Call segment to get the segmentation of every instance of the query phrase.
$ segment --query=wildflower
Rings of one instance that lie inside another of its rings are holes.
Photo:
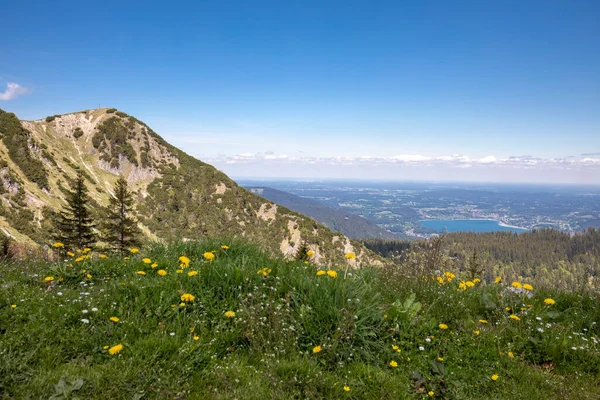
[[[316,345],[313,349],[313,353],[318,353],[322,351],[322,347],[319,345],[317,347]]]
[[[109,257],[105,254],[100,254],[99,257],[101,259],[106,259]]]
[[[500,283],[502,282],[502,278],[500,277],[496,277],[495,279],[495,283]]]
[[[236,313],[235,312],[230,310],[230,311],[225,312],[225,317],[230,318],[231,318],[235,317]]]
[[[455,278],[455,274],[451,273],[453,272],[446,271],[445,273],[444,271],[444,275],[447,279],[449,281],[453,280]]]
[[[389,364],[391,367],[395,368],[399,365],[398,364],[396,361],[392,360]]]
[[[483,324],[487,324],[489,322],[487,320],[481,319],[478,321]]]
[[[445,360],[441,357],[437,357],[437,360],[441,362]]]
[[[350,392],[350,390],[351,390],[349,386],[344,386],[343,389],[345,392]]]
[[[110,347],[107,345],[102,347],[104,348],[102,349],[106,350]]]
[[[140,251],[139,250],[138,248],[131,248],[130,251],[130,253],[135,254],[136,254]]]
[[[507,354],[509,358],[514,358],[514,356],[513,352],[509,351]]]
[[[482,281],[478,278],[475,278],[473,281],[475,284],[479,283]]]
[[[12,304],[11,307],[13,309],[15,309],[17,307],[16,304]]]
[[[204,260],[210,261],[214,260],[215,256],[213,252],[205,252],[203,255],[203,257],[206,259]]]
[[[435,279],[437,279],[437,281],[440,285],[444,283],[444,278],[443,278],[440,276],[439,276]]]
[[[466,282],[460,282],[459,285],[459,290],[466,290],[467,288],[466,284],[464,283]]]
[[[434,396],[434,391],[429,391],[428,394],[431,398],[432,397]]]
[[[544,301],[545,304],[550,305],[554,305],[556,302],[551,298],[546,298]]]
[[[182,269],[178,269],[177,271],[176,269],[176,273],[181,274],[183,273],[183,270]]]
[[[230,247],[227,245],[221,245],[221,248],[224,250],[228,250]]]
[[[471,281],[467,281],[466,284],[467,287],[474,287],[475,285],[475,283]]]
[[[75,254],[72,252],[70,251],[65,254],[69,255],[67,256],[74,257]]]
[[[524,284],[523,287],[523,289],[530,291],[534,290],[533,289],[532,285],[528,284]]]
[[[345,255],[345,258],[349,260],[356,259],[356,255],[352,252],[350,252]]]
[[[91,248],[85,248],[82,250],[82,254],[86,254],[90,252],[91,250]]]
[[[393,345],[392,348],[393,350],[397,350],[400,348],[396,345]]]
[[[63,248],[64,246],[65,245],[61,242],[55,242],[53,245],[54,248]]]
[[[152,262],[153,261],[149,258],[143,258],[142,261],[144,264],[151,264]]]
[[[492,380],[495,381],[499,379],[499,375],[497,374],[493,374],[491,377]]]
[[[80,262],[84,260],[86,258],[82,256],[81,256],[77,258],[76,257],[75,262]]]
[[[83,318],[85,319],[81,319],[81,323],[82,322],[86,324],[89,324],[90,323],[89,319]]]
[[[178,305],[181,307],[185,307],[185,303],[182,302]]]
[[[180,266],[181,268],[185,268],[189,267],[190,261],[190,259],[186,256],[185,255],[179,257]]]
[[[193,340],[196,341],[200,340],[199,339],[199,336],[195,335],[194,337],[193,335]]]
[[[157,274],[160,276],[166,276],[167,274],[167,272],[165,270],[161,269],[157,271]]]
[[[262,275],[265,277],[270,273],[272,272],[272,270],[268,268],[265,267],[257,271],[257,274]]]
[[[513,314],[512,313],[509,317],[514,320],[519,321],[520,321],[520,318],[517,316]]]
[[[109,354],[111,355],[118,354],[123,349],[123,345],[121,344],[117,344],[119,345],[114,346],[109,349]]]
[[[445,323],[440,323],[439,326],[440,329],[444,330],[448,329],[448,325],[444,324]]]
[[[504,309],[507,311],[510,311],[511,309],[512,308],[508,306]]]
[[[314,251],[310,250],[309,249],[306,253],[307,256],[312,258],[315,254]]]
[[[118,323],[119,322],[119,318],[115,316],[113,316],[109,318],[109,320],[115,323]]]
[[[92,275],[88,273],[86,276],[87,279],[92,279]]]
[[[320,271],[317,271],[316,275],[319,276],[325,275],[326,273],[326,271],[322,270],[318,270]]]
[[[337,276],[337,272],[334,270],[328,270],[327,273],[328,276],[332,278],[336,278]]]
[[[158,263],[154,262],[155,263],[151,264],[151,268],[154,269],[158,267]]]
[[[141,271],[137,271],[136,274],[144,276],[147,274],[145,272],[140,270]]]
[[[48,276],[44,278],[44,282],[49,282],[54,280],[54,277],[52,276]]]
[[[198,274],[198,271],[191,271],[186,274],[190,277],[194,276]]]
[[[512,282],[511,286],[515,288],[519,289],[523,288],[522,284],[520,282],[516,281],[514,282]]]
[[[125,259],[123,260],[128,260],[131,258],[127,256],[123,258]]]
[[[181,300],[184,302],[193,302],[195,298],[192,294],[186,293],[181,296]]]
[[[477,337],[480,333],[480,330],[474,330],[473,332]]]

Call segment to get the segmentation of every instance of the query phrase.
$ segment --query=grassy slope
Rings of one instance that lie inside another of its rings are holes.
[[[507,285],[495,284],[458,291],[458,279],[443,285],[420,278],[400,278],[396,271],[366,268],[352,272],[346,278],[340,269],[337,278],[317,275],[314,265],[273,259],[252,245],[237,241],[206,241],[149,248],[125,260],[118,258],[99,259],[97,254],[83,261],[3,263],[0,267],[0,398],[46,398],[57,391],[69,390],[80,377],[81,388],[69,394],[83,398],[231,398],[249,399],[282,398],[424,398],[432,390],[436,398],[483,399],[531,399],[554,398],[591,399],[599,397],[600,356],[598,347],[600,304],[587,294],[535,291],[532,299],[499,294]],[[405,301],[413,292],[423,308],[413,316],[400,306],[390,307],[397,300]],[[185,254],[191,258],[191,266],[178,275],[178,257]],[[124,347],[120,353],[111,356],[104,347],[121,343]],[[204,262],[203,252],[217,249],[214,262]],[[194,294],[194,301],[180,307],[182,293]],[[511,320],[505,306],[515,310],[521,321]],[[155,269],[141,261],[144,256],[159,264]],[[554,297],[556,305],[544,305],[544,298]],[[236,312],[234,319],[223,316],[228,309]],[[265,276],[256,272],[265,267],[273,270]],[[54,276],[54,283],[43,283],[45,276]],[[168,276],[158,277],[157,270],[166,269]],[[219,249],[222,242],[231,245],[229,250]],[[322,346],[322,352],[312,353],[316,345]],[[439,328],[440,322],[449,325],[447,331]],[[61,390],[54,387],[65,377]],[[493,374],[500,375],[497,381],[490,380]],[[399,364],[394,368],[388,364],[393,360]],[[119,323],[108,320],[117,315]]]

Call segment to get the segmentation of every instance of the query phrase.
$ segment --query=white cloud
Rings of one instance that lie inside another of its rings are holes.
[[[25,94],[29,92],[29,89],[22,87],[16,83],[12,82],[8,82],[7,84],[7,88],[4,92],[0,92],[0,100],[11,100],[17,97]]]

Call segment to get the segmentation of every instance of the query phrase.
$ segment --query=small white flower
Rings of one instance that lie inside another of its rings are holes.
[[[62,296],[64,294],[61,292],[57,292],[58,297],[59,296]]]
[[[424,351],[426,349],[422,346],[420,346],[419,349],[420,351]]]
[[[174,336],[175,334],[175,332],[170,332],[170,336]]]
[[[82,313],[86,314],[89,312],[87,311],[89,310],[85,309],[81,311],[83,312]]]
[[[430,341],[431,343],[431,339],[429,337],[424,340],[429,343]]]
[[[573,346],[572,349],[573,350],[577,350],[577,347]]]
[[[81,323],[82,322],[86,324],[89,324],[90,322],[89,320],[84,318],[85,319],[81,319]]]
[[[93,312],[97,312],[98,310],[98,308],[94,307],[90,310]]]

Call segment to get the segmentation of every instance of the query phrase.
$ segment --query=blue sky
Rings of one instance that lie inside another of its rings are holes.
[[[154,3],[144,2],[11,2],[0,26],[0,107],[27,119],[97,107],[115,107],[139,118],[175,145],[235,176],[360,177],[364,178],[407,179],[600,182],[600,124],[600,1],[424,1],[416,2],[298,1],[220,1]]]

